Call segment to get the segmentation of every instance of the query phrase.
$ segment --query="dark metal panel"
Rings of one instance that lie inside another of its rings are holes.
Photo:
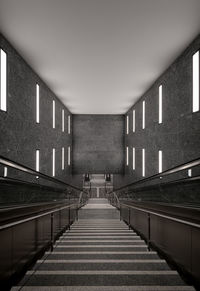
[[[192,231],[192,273],[199,281],[200,279],[200,229],[192,228],[191,233]]]
[[[10,229],[6,229],[1,231],[0,232],[0,282],[2,282],[6,281],[10,277],[12,270],[12,230]]]
[[[147,240],[148,238],[148,214],[134,209],[131,209],[130,212],[130,223],[131,227],[132,227],[144,235]]]
[[[121,218],[127,223],[129,223],[129,211],[127,207],[121,206],[121,210],[120,208],[121,214]]]
[[[12,228],[13,234],[13,243],[12,247],[13,251],[13,259],[12,257],[13,270],[14,272],[18,272],[24,265],[28,261],[32,259],[36,252],[35,247],[35,221],[33,220],[22,224],[16,225],[16,226]]]
[[[191,233],[190,226],[186,225],[160,217],[154,215],[150,215],[151,242],[154,244],[171,257],[177,263],[185,267],[189,271],[191,271]]]
[[[65,209],[61,211],[61,225],[63,229],[64,227],[69,225],[69,209]]]
[[[71,224],[75,221],[76,217],[76,208],[74,207],[70,207],[70,224]]]
[[[50,214],[43,217],[41,217],[35,222],[36,224],[36,242],[35,240],[36,245],[36,249],[39,250],[43,248],[49,241],[50,243],[51,235],[51,218]]]
[[[56,236],[60,230],[60,219],[59,212],[55,212],[53,215],[53,238],[55,239]]]
[[[16,280],[20,276],[21,276],[29,264],[33,262],[38,256],[42,255],[43,251],[55,240],[64,228],[69,225],[69,218],[72,224],[76,217],[76,205],[71,206],[71,219],[69,216],[69,208],[65,208],[61,210],[57,210],[57,205],[54,205],[55,212],[46,214],[41,211],[42,206],[37,208],[38,212],[36,214],[36,209],[29,209],[29,212],[21,210],[21,218],[18,212],[15,221],[10,219],[9,214],[7,217],[7,222],[5,219],[7,215],[3,215],[2,220],[2,228],[4,226],[0,232],[1,237],[0,242],[0,286],[6,286],[6,288]],[[49,210],[53,210],[53,205],[51,205]],[[32,220],[30,214],[34,214]],[[7,224],[5,223],[12,223],[12,225]],[[20,217],[22,221],[18,221]],[[7,214],[10,212],[6,210]],[[64,205],[60,205],[62,208]]]

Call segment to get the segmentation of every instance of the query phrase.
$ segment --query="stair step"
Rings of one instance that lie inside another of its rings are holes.
[[[98,199],[98,201],[92,200],[88,206],[81,209],[80,214],[81,219],[77,221],[55,243],[53,252],[48,251],[41,260],[38,260],[34,267],[28,271],[22,281],[23,285],[22,291],[123,291],[194,291],[194,288],[186,285],[176,271],[171,269],[168,265],[165,260],[161,259],[155,251],[149,251],[144,240],[128,227],[124,222],[119,220],[119,214],[117,210],[106,202],[106,199]],[[12,291],[17,291],[21,285],[11,288]]]
[[[153,286],[155,285],[150,286],[144,285],[146,286],[138,286],[134,285],[124,286],[101,286],[99,290],[99,286],[71,286],[66,285],[64,286],[47,286],[49,287],[41,286],[22,286],[14,287],[13,286],[12,291],[19,291],[19,287],[23,287],[22,291],[83,291],[84,288],[84,291],[192,291],[196,290],[192,287],[188,286],[160,286]]]

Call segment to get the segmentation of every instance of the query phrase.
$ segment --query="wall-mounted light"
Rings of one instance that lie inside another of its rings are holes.
[[[0,73],[0,109],[3,111],[7,111],[7,55],[4,50],[0,49],[0,68],[1,66]]]
[[[199,51],[197,51],[193,56],[193,112],[199,111]]]

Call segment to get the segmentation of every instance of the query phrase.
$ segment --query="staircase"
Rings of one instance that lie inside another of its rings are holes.
[[[90,174],[90,182],[84,182],[83,187],[83,188],[87,190],[90,189],[90,197],[93,198],[103,198],[107,197],[107,192],[109,192],[113,190],[113,175],[111,175],[111,181],[106,183],[104,174]]]
[[[79,211],[79,220],[74,223],[70,230],[66,231],[62,237],[56,242],[53,252],[46,252],[45,256],[37,262],[33,269],[28,271],[23,279],[18,286],[13,287],[12,290],[35,291],[113,291],[183,291],[196,290],[192,287],[186,285],[175,270],[170,269],[166,262],[158,256],[156,252],[148,250],[147,246],[143,240],[123,222],[119,220],[119,213],[115,208],[108,204],[107,199],[90,199],[88,204]]]

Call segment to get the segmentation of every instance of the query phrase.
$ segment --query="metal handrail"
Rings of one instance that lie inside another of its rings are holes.
[[[0,182],[7,183],[10,185],[10,184],[19,185],[32,186],[30,187],[41,188],[48,189],[52,191],[59,192],[64,189],[56,187],[44,185],[32,182],[28,182],[23,180],[7,177],[4,177],[0,176]]]
[[[142,208],[134,206],[128,204],[120,203],[121,206],[123,206],[123,205],[129,208],[132,208],[149,214],[153,214],[153,215],[168,219],[174,221],[184,224],[198,228],[200,228],[200,224],[190,222],[186,220],[176,218],[171,216],[158,213],[150,210],[146,210]]]
[[[0,164],[2,164],[5,166],[7,166],[18,170],[29,174],[35,176],[42,178],[49,181],[53,182],[57,184],[61,184],[68,187],[75,189],[79,191],[83,191],[84,193],[84,190],[77,187],[73,185],[71,185],[58,179],[54,178],[31,169],[31,168],[25,166],[21,164],[8,159],[2,156],[0,156]]]
[[[0,230],[1,230],[12,227],[16,225],[22,224],[22,223],[30,221],[53,213],[64,209],[72,207],[77,205],[77,203],[73,203],[75,204],[70,204],[66,206],[60,207],[50,211],[46,212],[42,214],[35,215],[28,218],[27,218],[13,222],[5,224],[1,226],[0,225]]]
[[[113,194],[117,202],[118,209],[120,206],[120,202],[118,197],[116,193],[114,191]]]
[[[192,168],[192,167],[200,165],[200,158],[193,160],[187,163],[182,164],[167,170],[162,172],[140,180],[126,185],[120,187],[114,190],[107,194],[111,194],[114,191],[118,191],[129,187],[137,185],[141,183],[142,183],[158,178],[163,179],[161,178],[170,174],[174,173],[187,169]],[[188,177],[187,179],[189,179]]]
[[[195,182],[199,180],[200,180],[200,175],[199,175],[197,176],[196,176],[184,178],[179,179],[171,181],[165,182],[159,184],[155,184],[149,185],[138,187],[133,190],[136,192],[143,191],[147,189],[153,189],[159,187],[164,187],[177,184],[184,183],[184,184],[190,182]],[[131,189],[126,192],[128,193],[132,193],[132,189]]]

